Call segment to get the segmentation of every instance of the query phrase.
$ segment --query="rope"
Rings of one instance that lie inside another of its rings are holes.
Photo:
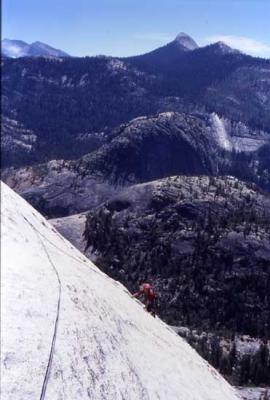
[[[60,312],[61,294],[61,281],[57,270],[48,252],[46,247],[40,237],[39,238],[41,243],[45,251],[49,261],[56,274],[58,282],[58,291],[59,293],[57,305],[57,309],[55,321],[54,326],[54,330],[51,344],[49,357],[43,382],[40,396],[40,400],[41,400],[45,399],[46,391],[49,378],[53,357],[55,346],[59,317]]]
[[[60,277],[56,267],[52,260],[44,243],[41,237],[42,236],[43,236],[35,227],[26,217],[23,217],[25,220],[31,227],[35,232],[41,244],[54,271],[57,278],[58,284],[58,300],[57,305],[56,316],[54,324],[54,328],[53,335],[51,343],[49,356],[46,369],[45,375],[43,381],[40,397],[40,400],[44,400],[45,398],[48,381],[49,379],[55,345],[58,326],[59,317],[60,311],[61,295],[62,287]]]
[[[36,228],[25,216],[23,216],[24,220],[28,223],[35,232],[41,244],[44,249],[48,259],[56,275],[58,282],[58,288],[59,294],[58,299],[56,316],[54,326],[54,330],[51,344],[49,357],[43,382],[40,396],[40,400],[44,400],[45,398],[48,381],[50,376],[50,372],[53,359],[53,355],[55,347],[56,338],[60,311],[61,295],[62,290],[62,286],[59,274],[55,265],[52,260],[50,255],[44,243],[44,239],[49,243],[55,248],[67,256],[84,265],[82,261],[87,261],[87,258],[81,258],[73,256],[56,245],[45,236],[41,233]],[[92,271],[98,274],[101,273],[93,268]],[[114,280],[114,284],[118,284],[115,282]]]

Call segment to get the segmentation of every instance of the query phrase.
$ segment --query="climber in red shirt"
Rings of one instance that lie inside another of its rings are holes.
[[[149,312],[154,316],[155,316],[155,305],[156,295],[153,289],[149,283],[144,283],[140,285],[139,291],[133,294],[132,297],[136,297],[137,298],[143,296],[143,302],[145,306],[145,309]]]

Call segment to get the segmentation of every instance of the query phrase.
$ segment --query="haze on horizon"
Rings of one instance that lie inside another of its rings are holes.
[[[75,56],[97,55],[102,54],[116,56],[128,56],[144,53],[172,41],[180,31],[189,34],[200,46],[215,42],[221,41],[248,54],[259,57],[270,58],[270,29],[269,24],[270,4],[268,0],[247,1],[239,0],[221,0],[217,2],[213,0],[146,0],[94,0],[90,2],[86,0],[48,0],[44,2],[38,2],[34,0],[25,0],[21,2],[14,0],[3,0],[2,9],[2,38],[18,39],[31,43],[37,41],[41,41]]]

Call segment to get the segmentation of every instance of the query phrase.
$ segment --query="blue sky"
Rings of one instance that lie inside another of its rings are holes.
[[[220,40],[249,54],[270,58],[270,0],[137,0],[2,0],[2,38],[19,39],[27,42],[42,41],[76,56],[104,54],[109,55],[122,56],[140,54],[160,46],[170,41],[180,32],[186,32],[191,36],[201,45]]]

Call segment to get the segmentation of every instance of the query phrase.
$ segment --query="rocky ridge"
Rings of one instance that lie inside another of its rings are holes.
[[[204,114],[200,113],[192,114],[165,112],[153,116],[137,118],[108,132],[104,144],[96,150],[77,160],[69,161],[59,160],[37,165],[17,169],[11,168],[5,169],[2,174],[2,179],[23,196],[45,215],[51,218],[73,214],[88,210],[107,200],[113,195],[122,191],[125,186],[178,174],[197,175],[234,175],[244,180],[258,182],[263,188],[270,189],[269,151],[269,143],[267,133],[258,130],[254,136],[244,124],[232,122],[221,118],[215,114]],[[239,148],[245,147],[246,152],[240,152]]]

